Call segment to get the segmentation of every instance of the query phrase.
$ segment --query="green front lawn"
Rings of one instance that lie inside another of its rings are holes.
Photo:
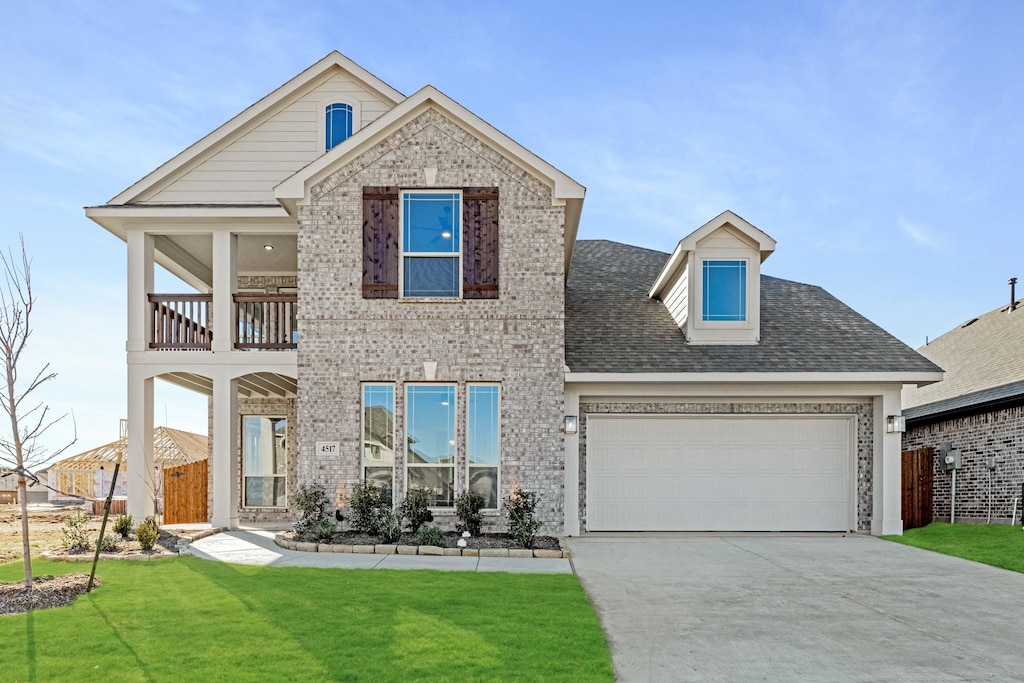
[[[0,646],[3,680],[130,681],[192,680],[213,681],[365,681],[614,680],[610,654],[595,613],[575,576],[485,573],[246,567],[186,558],[136,563],[105,561],[98,568],[104,585],[67,607],[0,617]],[[35,574],[88,572],[88,564],[33,562]],[[1,581],[19,580],[21,563],[0,564]]]
[[[1011,570],[1024,573],[1024,533],[1019,525],[1002,525],[954,524],[934,522],[924,527],[907,531],[901,536],[888,536],[882,537],[888,540]]]

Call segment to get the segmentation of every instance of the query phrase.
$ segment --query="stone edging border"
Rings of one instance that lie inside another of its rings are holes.
[[[185,553],[188,545],[195,541],[227,530],[226,526],[198,531],[193,534],[184,536],[179,542],[176,551],[172,551],[147,554],[129,554],[125,555],[109,553],[100,553],[99,559],[104,560],[137,561],[148,561],[156,559],[163,559],[177,557],[181,554]],[[92,562],[94,557],[92,553],[85,555],[76,555],[72,556],[57,554],[47,550],[39,555],[46,560],[61,562]]]
[[[533,558],[556,559],[567,559],[571,557],[570,551],[566,549],[554,550],[541,549],[445,548],[434,546],[393,545],[387,544],[367,545],[321,544],[309,542],[298,542],[282,534],[274,534],[274,541],[280,547],[291,550],[309,552],[326,552],[364,554],[442,556]]]

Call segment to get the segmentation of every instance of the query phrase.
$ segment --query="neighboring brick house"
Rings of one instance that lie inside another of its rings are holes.
[[[407,98],[338,53],[332,53],[102,206],[89,207],[86,215],[128,243],[129,470],[143,471],[151,464],[152,382],[157,377],[211,396],[212,522],[222,526],[294,520],[293,495],[299,483],[322,481],[340,506],[363,478],[385,484],[398,502],[411,485],[432,489],[437,520],[451,524],[453,496],[470,488],[487,499],[489,527],[500,526],[501,500],[518,486],[539,493],[539,514],[547,534],[619,529],[858,529],[899,534],[899,434],[885,433],[886,416],[899,414],[901,385],[940,380],[938,368],[819,289],[760,276],[760,264],[776,247],[773,239],[729,211],[686,237],[671,256],[624,245],[577,240],[585,188],[429,85]],[[159,263],[196,288],[198,295],[154,294],[153,263]],[[152,492],[144,481],[129,480],[129,509],[143,509]]]
[[[930,447],[934,449],[945,443],[961,453],[961,467],[957,472],[956,499],[956,518],[966,521],[1010,521],[1014,499],[1021,495],[1021,485],[1024,480],[1024,354],[1020,348],[1024,338],[1024,306],[1016,302],[971,319],[927,344],[917,351],[945,369],[944,381],[927,386],[905,389],[903,396],[907,429],[903,441],[904,450]],[[933,468],[933,510],[936,519],[950,520],[952,476],[935,457]]]

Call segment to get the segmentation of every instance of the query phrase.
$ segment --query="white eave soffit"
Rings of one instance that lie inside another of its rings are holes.
[[[340,68],[393,105],[397,104],[405,99],[404,95],[337,51],[332,52],[247,108],[237,115],[181,152],[110,200],[107,205],[123,205],[131,202],[181,171],[240,130],[256,120],[332,69]]]
[[[680,241],[656,279],[648,295],[651,299],[659,296],[666,285],[671,281],[682,265],[688,253],[696,250],[699,242],[714,232],[728,225],[739,231],[758,247],[761,263],[776,249],[776,241],[758,228],[730,210],[726,210],[702,226],[685,237]]]
[[[554,190],[553,197],[556,203],[561,204],[568,200],[584,200],[585,188],[567,175],[525,148],[432,86],[427,85],[326,153],[276,186],[274,195],[290,212],[294,212],[295,206],[306,200],[308,189],[325,178],[349,160],[368,149],[428,109],[434,108],[466,128],[500,154],[513,160]]]

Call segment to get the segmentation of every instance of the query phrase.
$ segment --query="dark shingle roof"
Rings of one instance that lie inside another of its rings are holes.
[[[662,302],[646,296],[669,254],[604,240],[577,242],[566,290],[566,362],[572,372],[937,372],[940,368],[818,287],[761,275],[761,342],[756,345],[689,345]]]
[[[928,424],[957,416],[985,412],[1024,403],[1024,381],[1018,381],[926,404],[904,409],[903,413],[909,424]]]

